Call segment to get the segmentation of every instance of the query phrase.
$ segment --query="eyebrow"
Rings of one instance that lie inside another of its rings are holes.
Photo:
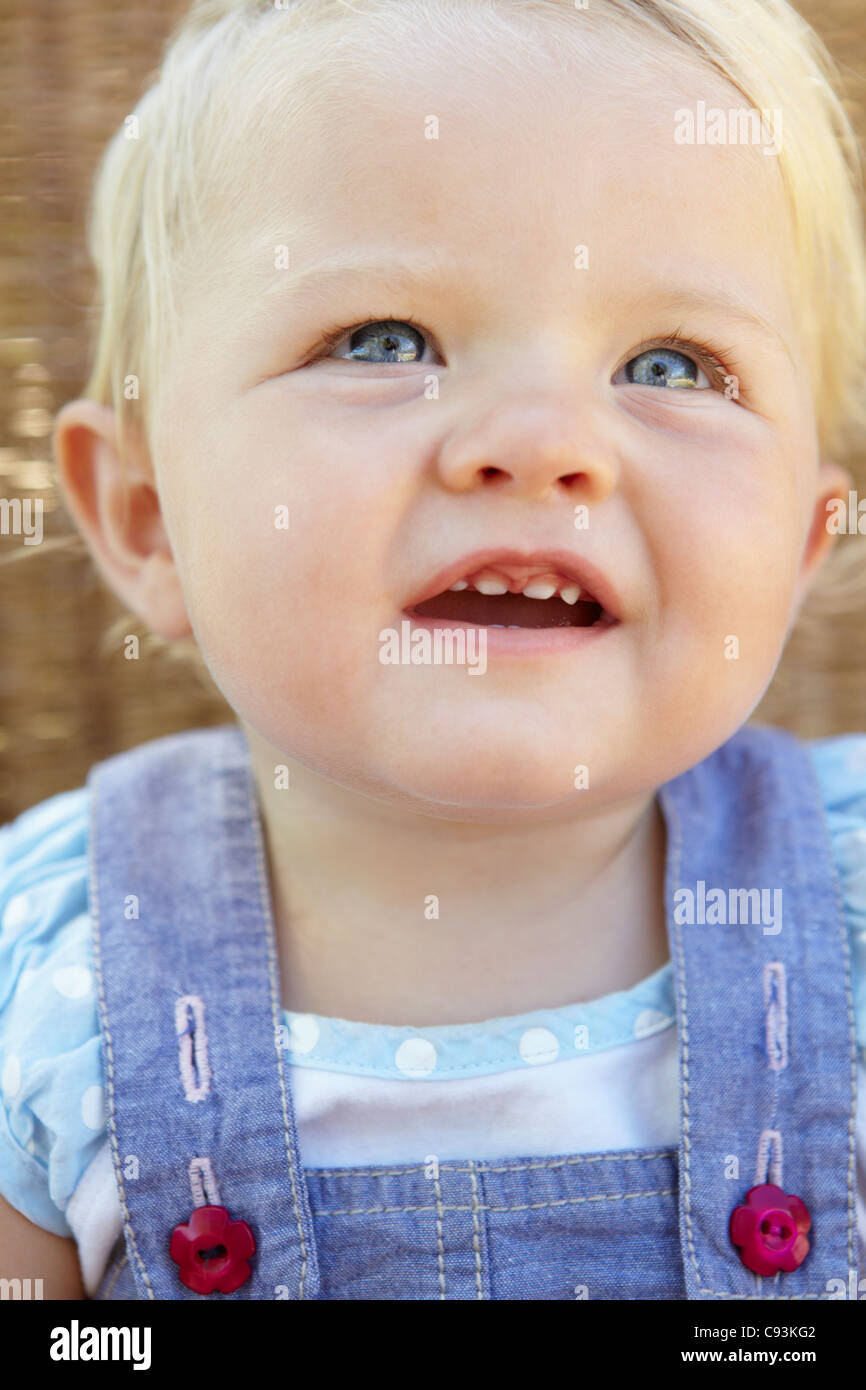
[[[382,283],[403,286],[410,284],[441,290],[443,284],[457,273],[456,265],[436,248],[407,254],[403,247],[390,254],[381,247],[369,248],[348,248],[306,267],[293,275],[284,271],[278,271],[265,293],[282,290],[301,299],[314,299],[317,291],[327,292],[329,286],[347,275],[363,273]],[[785,338],[772,321],[732,290],[709,291],[704,283],[672,285],[666,282],[648,286],[628,299],[629,308],[649,311],[685,312],[692,310],[713,314],[741,327],[758,331],[777,345],[793,363],[793,354]]]
[[[787,341],[773,322],[757,310],[745,299],[730,291],[709,291],[702,285],[660,286],[649,288],[630,301],[631,307],[677,311],[696,310],[713,314],[739,326],[759,331],[765,336],[771,338],[793,363],[793,354]]]
[[[403,284],[413,282],[433,288],[441,288],[443,282],[455,272],[455,267],[438,250],[407,254],[403,247],[389,254],[386,248],[376,247],[368,250],[363,248],[350,248],[318,261],[296,273],[277,271],[265,293],[283,290],[289,294],[300,294],[307,290],[326,289],[329,284],[348,274],[363,273],[379,280]]]

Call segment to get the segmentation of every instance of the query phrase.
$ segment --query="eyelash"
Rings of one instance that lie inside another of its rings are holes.
[[[627,361],[655,348],[666,347],[681,351],[686,347],[697,358],[701,365],[708,368],[708,375],[720,389],[725,389],[728,384],[727,378],[735,374],[730,368],[737,368],[739,364],[734,357],[732,348],[718,347],[682,334],[681,330],[677,329],[672,333],[648,340],[637,348],[630,356]]]
[[[708,375],[719,389],[725,389],[732,374],[730,368],[739,366],[733,355],[733,349],[718,347],[682,334],[679,328],[670,333],[644,341],[625,362],[656,348],[669,348],[678,351],[689,348],[702,366],[708,368]],[[407,324],[429,340],[430,335],[420,322],[410,316],[393,314],[377,319],[371,318],[352,325],[340,326],[322,333],[320,337],[320,347],[325,351],[318,351],[310,361],[316,361],[328,354],[346,334],[378,322],[393,322]]]
[[[417,320],[409,315],[384,315],[380,318],[371,318],[352,325],[345,325],[322,333],[320,340],[322,346],[331,349],[348,333],[375,323],[386,322],[404,323],[412,327],[421,335],[430,338],[430,334]],[[313,360],[317,360],[324,353],[318,353]]]

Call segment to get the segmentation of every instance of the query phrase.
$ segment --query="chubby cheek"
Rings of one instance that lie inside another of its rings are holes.
[[[665,494],[665,512],[658,510],[646,520],[654,539],[654,561],[659,580],[659,604],[655,622],[646,629],[650,638],[657,623],[659,639],[647,653],[660,681],[666,670],[675,687],[671,698],[710,727],[715,720],[744,720],[759,701],[775,670],[785,640],[804,533],[795,456],[777,439],[773,448],[750,446],[747,438],[717,448],[711,468],[693,468],[687,490],[674,478]]]
[[[237,713],[288,755],[303,758],[311,743],[360,745],[367,736],[371,695],[381,672],[378,634],[389,615],[382,560],[387,551],[388,520],[358,503],[347,490],[329,488],[323,471],[287,464],[259,476],[254,487],[213,487],[194,508],[178,503],[175,520],[176,554],[189,616],[198,643],[216,684]]]

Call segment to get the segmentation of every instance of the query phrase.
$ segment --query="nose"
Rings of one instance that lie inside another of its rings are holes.
[[[531,399],[515,397],[492,406],[468,425],[453,431],[440,448],[437,465],[440,481],[453,492],[465,492],[482,488],[506,488],[511,494],[542,502],[558,491],[588,504],[600,502],[616,487],[619,473],[611,441],[604,443],[572,400],[558,394],[540,398],[535,392]]]

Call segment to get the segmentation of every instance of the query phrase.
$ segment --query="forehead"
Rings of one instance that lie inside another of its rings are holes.
[[[555,35],[538,23],[511,31],[510,50],[503,39],[457,52],[415,25],[382,51],[359,32],[348,62],[322,62],[304,106],[255,153],[243,168],[244,197],[238,199],[230,253],[209,262],[238,304],[238,331],[243,331],[246,304],[257,328],[270,290],[325,306],[339,282],[306,278],[317,265],[381,246],[393,264],[434,248],[438,290],[461,297],[469,311],[507,303],[531,289],[541,297],[573,292],[591,309],[630,303],[656,285],[701,284],[751,301],[769,321],[789,330],[796,275],[789,217],[776,155],[754,145],[677,142],[677,113],[705,108],[744,109],[748,100],[705,65],[601,33],[557,27]],[[588,248],[589,275],[575,281],[574,254],[578,245]],[[288,248],[288,269],[274,270],[274,247]]]

